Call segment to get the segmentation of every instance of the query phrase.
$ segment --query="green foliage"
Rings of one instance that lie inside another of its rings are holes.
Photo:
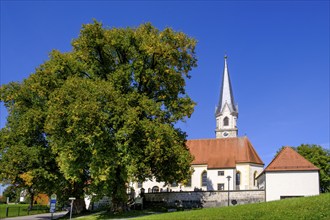
[[[63,195],[62,202],[70,195],[82,199],[84,189],[88,193],[96,193],[100,196],[106,195],[111,197],[118,210],[126,203],[126,186],[129,181],[142,181],[154,176],[158,181],[175,182],[183,181],[191,175],[190,164],[193,159],[186,146],[186,134],[173,126],[179,121],[191,116],[195,104],[185,92],[185,80],[190,78],[189,71],[196,66],[195,47],[196,41],[180,32],[176,32],[169,28],[159,31],[148,22],[136,28],[116,29],[105,28],[95,20],[93,24],[83,25],[79,37],[72,42],[73,50],[67,53],[52,50],[49,60],[37,68],[35,73],[21,83],[12,83],[1,87],[1,98],[9,112],[7,125],[0,133],[1,141],[0,154],[2,158],[0,165],[0,178],[29,189],[31,193],[46,191],[49,195],[53,192],[65,192],[57,195]]]
[[[12,185],[8,186],[3,192],[3,196],[10,199],[8,200],[11,202],[17,202],[19,201],[20,193],[20,189]]]
[[[320,189],[322,193],[329,192],[330,192],[330,151],[326,149],[322,148],[322,146],[316,145],[303,144],[295,148],[297,152],[320,169]]]

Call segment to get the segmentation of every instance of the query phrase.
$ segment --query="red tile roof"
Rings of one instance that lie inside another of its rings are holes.
[[[237,138],[223,138],[211,139],[189,140],[187,141],[187,145],[190,150],[191,154],[195,157],[192,163],[194,165],[203,164],[207,164],[207,168],[235,168],[237,163],[251,163],[263,165],[264,164],[258,155],[250,142],[247,137],[241,137]]]
[[[264,171],[297,171],[314,170],[318,170],[320,169],[307,160],[297,152],[293,149],[290,147],[284,147],[280,152],[271,162],[265,169]]]

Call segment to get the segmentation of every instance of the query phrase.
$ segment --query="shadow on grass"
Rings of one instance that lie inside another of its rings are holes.
[[[127,212],[121,213],[116,213],[116,214],[104,211],[100,212],[86,212],[78,215],[74,215],[71,217],[75,219],[90,220],[88,219],[95,220],[116,219],[125,219],[138,217],[145,216],[153,214],[161,213],[163,212],[158,212],[150,210],[132,210]],[[61,220],[65,220],[69,219],[69,213],[61,218],[59,219]]]
[[[97,220],[108,219],[124,219],[138,217],[154,214],[159,213],[151,210],[131,210],[131,211],[123,213],[119,213],[115,214],[111,213],[107,213],[107,212],[99,214],[95,219]]]

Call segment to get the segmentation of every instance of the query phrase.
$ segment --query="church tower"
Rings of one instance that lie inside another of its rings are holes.
[[[238,111],[238,106],[235,104],[229,75],[227,63],[227,57],[225,54],[224,61],[224,67],[222,83],[220,94],[219,103],[216,109],[215,118],[216,116],[216,130],[215,128],[216,138],[237,137],[238,133],[237,125]]]

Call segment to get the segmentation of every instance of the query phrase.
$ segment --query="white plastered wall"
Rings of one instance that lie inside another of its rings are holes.
[[[194,171],[191,178],[191,186],[186,186],[179,184],[176,188],[168,185],[166,187],[164,182],[156,182],[155,179],[149,180],[142,183],[142,188],[144,188],[146,193],[150,192],[154,186],[158,186],[160,190],[167,191],[188,191],[201,190],[205,191],[210,190],[218,190],[218,184],[224,184],[224,190],[228,190],[228,181],[227,176],[232,176],[229,182],[230,186],[230,190],[234,190],[234,184],[235,169],[207,169],[207,165],[192,165]],[[202,173],[206,170],[208,181],[207,186],[202,186]],[[137,182],[132,182],[129,186],[133,187],[137,196],[141,190],[138,186]],[[219,177],[218,171],[224,171],[224,175]]]
[[[236,190],[236,172],[240,170],[241,176],[241,181],[240,190],[258,189],[257,184],[255,186],[253,185],[254,173],[256,171],[258,176],[262,171],[264,166],[260,165],[245,163],[235,165],[237,169],[207,169],[207,164],[197,165],[192,165],[194,171],[191,178],[191,186],[186,186],[179,184],[176,188],[169,185],[165,186],[165,182],[156,182],[154,179],[143,182],[142,186],[145,190],[146,193],[151,191],[153,187],[158,186],[160,190],[165,191],[188,191],[201,190],[205,191],[212,190],[218,190],[218,184],[224,184],[224,190],[228,190],[228,181],[227,176],[231,177],[229,182],[230,190]],[[208,181],[207,186],[202,186],[202,173],[206,170]],[[135,182],[130,184],[134,189],[137,195],[139,194],[141,189],[137,187],[139,185]],[[224,171],[224,176],[218,175],[218,171]]]
[[[266,188],[266,201],[279,200],[283,196],[306,196],[319,195],[319,175],[318,171],[285,171],[281,172],[266,172],[266,182],[265,180]]]
[[[257,175],[258,176],[262,171],[264,166],[260,165],[253,164],[247,163],[236,164],[236,172],[239,172],[240,172],[241,176],[241,180],[239,188],[241,190],[258,189],[257,184],[254,184],[254,174],[256,171]],[[235,174],[235,179],[236,177],[236,173]],[[236,183],[236,178],[235,181]]]
[[[230,187],[229,189],[232,190],[233,190],[234,181],[233,177],[235,172],[234,169],[209,169],[208,171],[207,169],[207,174],[209,182],[208,189],[206,190],[218,190],[218,184],[224,184],[224,190],[228,190],[228,182],[227,176],[229,176],[231,177],[229,183]],[[219,174],[218,171],[223,171],[224,173],[224,175],[222,176],[217,174]]]

